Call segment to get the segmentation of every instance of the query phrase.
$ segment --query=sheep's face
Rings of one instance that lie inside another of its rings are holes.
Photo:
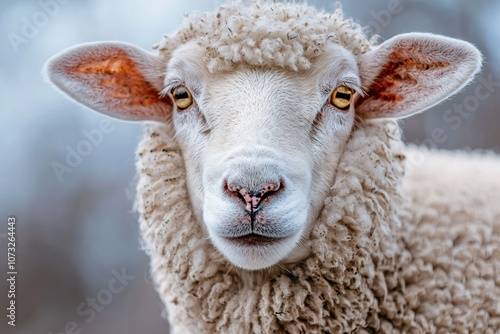
[[[297,246],[311,221],[315,219],[326,192],[333,179],[337,163],[353,126],[354,118],[353,98],[356,91],[360,91],[360,81],[355,57],[341,46],[331,46],[316,63],[313,70],[299,74],[282,70],[257,69],[241,65],[236,71],[209,73],[204,64],[202,50],[192,42],[176,51],[167,67],[166,90],[176,103],[173,114],[173,124],[185,159],[191,199],[199,221],[204,223],[214,245],[236,266],[251,270],[269,267],[280,261],[291,261],[303,251]]]
[[[239,267],[251,270],[266,268],[281,262],[297,261],[307,254],[307,247],[301,246],[301,238],[306,239],[335,175],[336,167],[353,127],[355,111],[359,118],[402,117],[419,112],[441,101],[464,86],[480,68],[481,54],[469,43],[431,34],[405,34],[393,38],[357,57],[339,45],[327,44],[313,62],[310,70],[298,72],[281,69],[245,65],[243,61],[229,71],[208,72],[203,50],[193,41],[177,48],[167,63],[157,56],[125,43],[107,42],[83,44],[67,50],[49,60],[46,68],[49,79],[71,97],[95,110],[114,117],[130,120],[155,120],[173,127],[185,161],[190,196],[198,222],[205,227],[212,242],[229,261]],[[361,86],[367,95],[361,98]]]

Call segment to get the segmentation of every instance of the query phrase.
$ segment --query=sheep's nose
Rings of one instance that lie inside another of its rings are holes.
[[[265,183],[261,188],[257,190],[247,189],[246,187],[236,184],[229,183],[225,180],[224,186],[226,194],[234,198],[238,199],[245,204],[245,210],[249,212],[254,212],[258,211],[260,205],[265,199],[269,200],[273,197],[280,193],[283,188],[283,180],[277,183],[271,182]]]

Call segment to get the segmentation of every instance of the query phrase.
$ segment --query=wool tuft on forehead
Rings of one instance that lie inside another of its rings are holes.
[[[165,36],[154,48],[159,50],[160,57],[168,60],[175,49],[186,42],[193,40],[206,50],[204,59],[210,72],[221,70],[230,70],[239,64],[267,67],[275,67],[298,71],[309,69],[314,59],[323,53],[326,45],[335,43],[343,46],[357,55],[367,52],[375,42],[375,37],[368,38],[360,25],[345,17],[340,5],[331,13],[319,11],[312,7],[295,3],[278,3],[256,0],[247,4],[239,1],[224,5],[211,12],[189,14],[176,32]]]

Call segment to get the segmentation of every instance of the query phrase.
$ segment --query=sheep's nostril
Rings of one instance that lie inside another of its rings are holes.
[[[269,200],[273,196],[279,193],[283,188],[283,180],[278,183],[269,182],[264,184],[262,188],[258,190],[252,190],[240,185],[232,184],[228,184],[228,182],[224,180],[224,192],[229,196],[239,200],[245,205],[245,210],[249,212],[255,212],[259,209],[259,205],[265,200]]]
[[[277,194],[278,192],[282,187],[282,181],[278,182],[280,183],[267,183],[263,188],[260,193],[260,201],[262,201],[267,198],[268,198]]]

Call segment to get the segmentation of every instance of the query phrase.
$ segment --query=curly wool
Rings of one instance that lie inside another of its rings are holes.
[[[413,164],[416,156],[422,156],[421,149],[407,150],[401,143],[398,125],[392,121],[373,121],[362,124],[354,130],[339,164],[336,178],[324,203],[324,207],[304,245],[310,249],[310,256],[299,263],[263,272],[249,272],[231,268],[223,257],[211,244],[203,225],[195,220],[188,194],[183,158],[168,125],[148,124],[137,152],[138,185],[137,202],[144,250],[150,255],[152,275],[157,289],[166,306],[173,333],[374,333],[424,333],[475,332],[494,333],[500,330],[500,180],[500,158],[425,151],[413,173],[405,177],[405,151]],[[241,63],[256,66],[281,67],[296,71],[307,69],[326,43],[340,43],[357,55],[370,49],[373,44],[351,20],[344,20],[340,8],[330,15],[302,5],[252,2],[246,7],[240,3],[223,6],[215,12],[189,16],[178,33],[167,37],[158,46],[161,55],[166,61],[174,49],[192,39],[205,48],[207,66],[211,71],[228,70]],[[245,23],[247,16],[258,23]]]
[[[164,125],[154,124],[146,126],[146,134],[138,149],[138,207],[145,250],[151,258],[151,269],[158,291],[167,308],[169,320],[174,333],[265,333],[417,332],[492,332],[500,328],[500,209],[491,203],[500,203],[500,159],[493,157],[487,163],[483,156],[471,160],[471,155],[426,153],[422,164],[409,178],[405,178],[405,158],[397,124],[391,121],[369,122],[355,130],[338,167],[337,175],[321,213],[306,244],[312,253],[304,262],[268,272],[247,272],[228,268],[227,263],[209,242],[203,227],[195,221],[186,188],[186,176],[180,151]],[[461,167],[442,171],[450,162],[460,163]]]
[[[348,331],[366,327],[378,328],[381,320],[378,315],[378,304],[387,297],[388,291],[381,266],[393,271],[408,263],[409,256],[399,248],[391,233],[397,231],[406,212],[400,184],[403,173],[403,162],[393,157],[402,155],[400,142],[392,138],[399,138],[397,126],[390,121],[381,125],[358,130],[349,143],[345,157],[340,164],[335,183],[325,201],[325,206],[308,241],[312,254],[308,259],[284,272],[268,273],[228,270],[227,264],[210,243],[202,226],[195,221],[188,197],[185,172],[180,151],[168,136],[164,125],[147,125],[145,139],[140,144],[138,152],[139,162],[138,208],[141,215],[141,231],[145,241],[144,248],[151,258],[151,269],[160,294],[168,309],[169,319],[175,333],[199,332],[204,333],[270,333],[274,332],[309,333]]]
[[[376,38],[368,39],[361,26],[350,19],[345,19],[342,11],[339,7],[332,13],[323,12],[306,5],[294,3],[276,3],[256,0],[246,5],[239,1],[224,5],[210,13],[196,13],[187,15],[182,25],[175,33],[165,36],[159,44],[155,46],[163,59],[168,60],[175,49],[189,41],[194,40],[206,50],[205,60],[210,72],[233,69],[237,64],[242,63],[253,66],[263,66],[288,69],[297,71],[309,69],[314,59],[323,53],[327,44],[341,44],[356,55],[367,52],[375,42]]]

